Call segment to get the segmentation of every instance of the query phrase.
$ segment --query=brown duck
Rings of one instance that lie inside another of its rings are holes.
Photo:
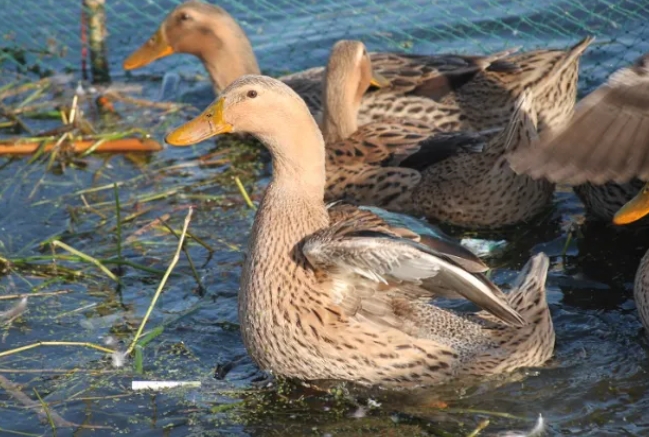
[[[274,172],[256,214],[241,282],[239,313],[244,343],[259,367],[279,375],[307,380],[326,379],[344,380],[369,385],[409,386],[438,383],[467,375],[493,375],[525,366],[539,366],[552,356],[555,336],[544,292],[548,263],[546,255],[538,254],[527,264],[514,291],[505,296],[480,275],[468,272],[457,261],[457,253],[407,237],[410,232],[392,228],[372,213],[347,205],[327,208],[323,200],[325,187],[325,144],[319,128],[303,100],[283,82],[263,76],[243,76],[224,90],[219,100],[196,119],[168,134],[167,141],[174,145],[189,145],[221,133],[238,132],[254,135],[271,151]],[[456,292],[490,311],[461,316],[428,303],[436,289]]]
[[[365,91],[369,88],[372,75],[372,64],[363,44],[357,41],[340,41],[334,45],[325,73],[322,130],[326,144],[327,179],[325,200],[344,199],[358,204],[375,205],[393,210],[412,213],[432,219],[470,227],[497,227],[529,220],[549,205],[553,197],[554,185],[548,182],[535,180],[525,175],[518,175],[510,169],[505,156],[507,151],[532,142],[536,138],[537,122],[530,91],[525,90],[518,99],[514,112],[503,130],[495,129],[479,132],[460,132],[444,133],[434,126],[415,119],[391,117],[378,118],[367,124],[359,126],[357,114]]]

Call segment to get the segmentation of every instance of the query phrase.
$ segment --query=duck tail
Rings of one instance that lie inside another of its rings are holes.
[[[538,319],[549,312],[546,297],[545,287],[549,265],[549,260],[546,254],[540,253],[531,258],[523,268],[513,285],[513,289],[507,296],[508,303],[523,316],[529,324],[533,324],[538,323]]]
[[[507,327],[485,328],[496,346],[484,351],[476,356],[473,363],[468,371],[483,374],[509,372],[521,367],[533,367],[541,365],[551,358],[554,351],[555,339],[555,333],[546,298],[545,286],[549,264],[548,257],[543,253],[539,253],[530,259],[521,272],[515,283],[515,289],[507,295],[507,300],[511,307],[518,312],[526,320],[527,325],[520,327]],[[491,315],[485,312],[481,312],[481,317],[492,321],[496,321]]]
[[[508,294],[508,301],[512,308],[519,312],[528,324],[522,328],[510,329],[508,334],[501,338],[504,342],[501,347],[509,350],[511,355],[509,364],[516,363],[516,367],[528,367],[539,366],[551,358],[554,351],[555,339],[555,333],[546,296],[546,282],[549,266],[549,260],[546,254],[540,253],[531,258],[524,267],[514,284],[515,288]]]
[[[574,65],[575,67],[581,57],[585,51],[596,38],[592,36],[588,36],[564,52],[564,56],[553,65],[543,81],[541,88],[545,86],[555,86],[559,78],[565,73],[567,69]]]

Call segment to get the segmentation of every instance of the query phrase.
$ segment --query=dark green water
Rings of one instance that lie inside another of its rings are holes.
[[[488,237],[507,240],[505,251],[489,259],[497,283],[506,287],[531,254],[544,250],[552,259],[547,291],[557,335],[556,356],[547,366],[467,388],[451,388],[406,396],[386,393],[371,394],[382,406],[368,410],[362,419],[353,401],[285,384],[278,390],[264,386],[264,379],[247,356],[239,335],[235,303],[243,254],[254,212],[246,206],[231,177],[239,175],[254,198],[260,194],[267,176],[253,149],[212,159],[228,158],[209,166],[200,165],[199,156],[233,146],[209,142],[198,147],[165,150],[137,163],[122,156],[84,158],[80,165],[46,171],[46,162],[29,163],[25,160],[0,159],[0,257],[32,261],[29,268],[16,264],[0,276],[0,294],[68,291],[55,297],[32,297],[24,316],[0,330],[0,352],[39,341],[77,341],[103,344],[108,337],[118,339],[121,350],[127,346],[160,281],[160,275],[125,266],[120,287],[94,266],[76,261],[57,261],[56,265],[80,272],[82,276],[51,283],[34,264],[52,266],[52,261],[31,258],[52,256],[51,246],[40,244],[54,237],[101,260],[116,256],[117,238],[113,183],[119,183],[123,258],[159,270],[167,269],[178,240],[161,226],[151,226],[152,221],[164,215],[172,228],[180,230],[189,205],[195,207],[190,231],[214,248],[212,253],[192,240],[187,246],[204,288],[198,286],[186,257],[182,256],[147,326],[164,326],[164,331],[143,349],[143,375],[136,375],[132,360],[116,370],[104,354],[90,349],[67,347],[41,347],[0,359],[0,375],[19,385],[26,395],[37,401],[36,391],[50,408],[68,421],[104,429],[57,428],[57,435],[388,435],[468,435],[484,417],[491,420],[483,435],[495,435],[502,430],[531,429],[539,413],[544,415],[550,435],[605,436],[649,436],[649,367],[648,346],[632,301],[632,282],[637,263],[646,248],[646,233],[629,231],[623,234],[606,225],[583,224],[583,207],[568,189],[556,193],[554,210],[537,223]],[[339,37],[363,38],[374,50],[413,45],[413,51],[479,51],[516,45],[561,47],[574,43],[590,29],[602,43],[584,56],[582,91],[602,81],[606,74],[648,48],[647,6],[640,2],[553,2],[551,6],[525,2],[480,2],[452,5],[442,2],[301,3],[287,1],[274,4],[266,2],[229,2],[222,4],[242,19],[251,35],[262,66],[272,71],[293,70],[322,63],[332,42]],[[188,74],[201,70],[198,62],[186,56],[166,59],[128,79],[118,67],[120,59],[149,36],[169,2],[142,2],[138,10],[119,0],[109,3],[112,24],[109,48],[114,77],[144,85],[147,96],[155,96],[160,83],[155,80],[168,70]],[[50,424],[0,390],[0,435],[53,435]],[[130,382],[141,379],[201,381],[201,388],[157,393],[133,393]],[[49,22],[39,10],[28,27],[20,25],[17,41],[76,24],[76,15]],[[155,132],[158,139],[181,119],[169,117]],[[568,230],[575,223],[579,230],[562,257]],[[67,0],[52,12],[57,18],[74,5]],[[74,50],[67,57],[43,62],[75,64]],[[450,410],[435,409],[431,401],[446,401]],[[60,38],[74,49],[74,35]],[[0,301],[1,312],[17,301]],[[360,394],[358,402],[366,406],[366,394]],[[4,5],[10,13],[18,2]],[[355,12],[344,19],[339,11]],[[15,12],[16,24],[24,16]],[[193,88],[207,90],[203,82]]]

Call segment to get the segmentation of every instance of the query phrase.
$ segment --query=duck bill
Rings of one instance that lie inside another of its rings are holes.
[[[380,88],[386,87],[390,85],[390,81],[388,79],[376,72],[372,72],[372,77],[370,83],[373,86]]]
[[[174,53],[173,49],[167,42],[161,27],[150,39],[134,52],[123,62],[123,67],[126,71],[143,67],[156,60]]]
[[[641,219],[649,213],[649,183],[647,183],[638,194],[623,206],[615,215],[613,219],[613,222],[618,225],[623,225],[631,223]]]
[[[225,98],[220,98],[216,103],[211,105],[199,116],[174,130],[166,136],[165,141],[169,144],[175,146],[187,146],[195,144],[220,134],[233,132],[233,126],[225,121],[223,111]]]

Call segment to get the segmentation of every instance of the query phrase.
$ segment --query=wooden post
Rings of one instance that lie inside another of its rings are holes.
[[[93,83],[101,83],[110,82],[110,78],[109,67],[107,58],[106,39],[107,34],[106,25],[105,0],[82,0],[84,10],[87,21],[88,41],[90,52],[90,62],[93,79]]]

